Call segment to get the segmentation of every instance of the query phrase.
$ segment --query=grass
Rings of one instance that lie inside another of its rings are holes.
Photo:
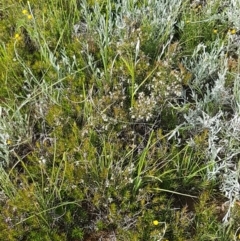
[[[23,1],[3,0],[0,6],[0,164],[0,239],[13,241],[50,240],[69,240],[80,241],[101,240],[206,241],[219,241],[240,240],[239,228],[239,152],[239,54],[239,7],[236,1],[181,1],[114,1],[106,0],[62,1]]]

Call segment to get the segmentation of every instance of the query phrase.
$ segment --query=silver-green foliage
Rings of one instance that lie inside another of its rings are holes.
[[[239,144],[240,138],[239,99],[239,76],[231,76],[232,85],[227,85],[227,80],[229,77],[229,71],[228,62],[231,57],[227,57],[224,52],[232,43],[232,35],[227,35],[228,40],[224,45],[217,39],[213,45],[211,50],[207,50],[204,43],[200,43],[196,48],[191,58],[186,58],[185,63],[194,75],[193,80],[190,86],[192,98],[195,107],[190,109],[184,116],[185,120],[184,126],[190,131],[191,135],[189,139],[189,144],[195,147],[196,143],[192,137],[197,135],[205,130],[208,132],[207,147],[202,150],[206,158],[205,161],[207,166],[207,178],[210,180],[218,180],[220,189],[223,195],[229,199],[230,203],[229,209],[223,220],[228,223],[231,216],[231,208],[236,200],[240,200],[239,171],[239,162],[238,160],[240,152]],[[235,50],[238,51],[239,47]]]

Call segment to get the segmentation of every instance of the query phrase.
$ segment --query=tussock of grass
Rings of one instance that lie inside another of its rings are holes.
[[[144,1],[112,1],[108,0],[90,1],[26,1],[3,0],[0,6],[0,157],[0,240],[67,240],[83,241],[96,240],[165,240],[226,241],[239,239],[239,139],[240,133],[239,104],[239,7],[235,0],[227,1],[164,1],[160,0]]]

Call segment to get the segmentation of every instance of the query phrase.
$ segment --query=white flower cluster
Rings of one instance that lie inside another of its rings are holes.
[[[156,107],[157,102],[154,95],[150,94],[149,96],[146,96],[144,92],[140,92],[136,101],[135,107],[130,109],[132,119],[136,120],[137,121],[148,121],[152,118],[152,114],[154,110]]]

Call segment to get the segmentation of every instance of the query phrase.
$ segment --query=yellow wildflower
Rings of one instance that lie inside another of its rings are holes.
[[[218,33],[218,30],[217,29],[213,29],[213,33],[216,34]]]
[[[15,40],[20,40],[21,38],[20,34],[16,33],[14,37]]]
[[[187,20],[186,22],[187,24],[190,23],[190,20]]]
[[[159,221],[155,220],[153,221],[153,225],[157,226],[159,223]]]
[[[7,145],[11,145],[12,143],[12,141],[8,139],[7,142],[6,140]]]
[[[236,34],[237,30],[236,32],[236,29],[230,29],[229,31],[232,35]]]
[[[32,19],[32,15],[28,14],[27,17],[30,21]]]
[[[29,13],[28,12],[25,8],[23,11],[22,9],[22,13],[25,15]]]

